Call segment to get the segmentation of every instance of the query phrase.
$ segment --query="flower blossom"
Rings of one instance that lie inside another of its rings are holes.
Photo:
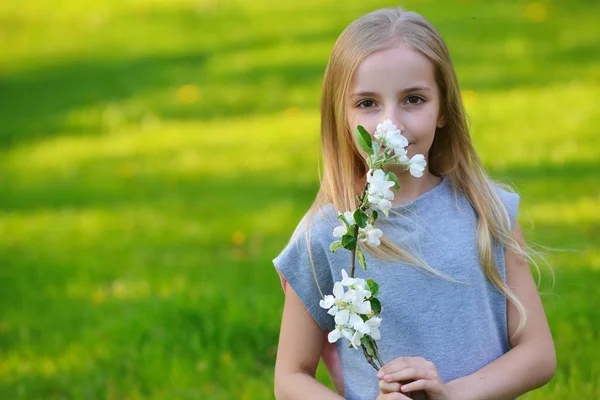
[[[371,246],[380,246],[383,232],[374,226],[378,216],[374,209],[380,210],[387,216],[392,206],[391,202],[394,198],[394,192],[390,189],[397,184],[397,177],[390,171],[383,171],[384,165],[401,164],[415,177],[423,176],[427,163],[423,154],[417,154],[409,159],[407,152],[408,140],[391,120],[386,120],[377,125],[370,151],[364,128],[358,125],[357,130],[360,146],[370,154],[367,163],[370,168],[366,176],[367,186],[362,196],[356,196],[360,203],[360,211],[342,213],[338,212],[342,224],[334,229],[332,236],[343,239],[332,242],[329,249],[334,252],[342,247],[353,251],[353,258],[357,253],[362,267],[366,270],[366,264],[364,255],[358,246],[358,242],[366,243]],[[380,287],[373,281],[348,276],[345,270],[341,270],[342,280],[333,284],[333,295],[326,295],[319,303],[320,307],[326,309],[328,314],[334,317],[335,327],[328,335],[328,342],[333,343],[342,338],[346,338],[354,348],[363,347],[367,358],[377,359],[381,367],[383,363],[376,349],[375,341],[381,339],[380,325],[382,321],[380,317],[383,308],[377,297]],[[357,221],[353,220],[356,212]],[[378,367],[370,361],[371,365]],[[354,270],[354,259],[352,269]]]
[[[392,133],[398,130],[396,125],[395,125],[390,121],[392,120],[386,120],[376,126],[376,130],[374,134],[374,137],[379,140],[386,139],[388,134],[388,132]]]
[[[395,155],[398,156],[400,162],[407,162],[408,160],[406,149],[405,149],[409,144],[407,139],[402,135],[400,130],[390,120],[386,120],[377,125],[374,137],[379,140],[384,139],[386,146],[394,150]]]
[[[345,270],[342,270],[342,281],[334,283],[333,295],[326,295],[319,303],[322,308],[327,309],[328,314],[334,316],[335,325],[335,329],[328,334],[328,341],[332,344],[344,336],[354,348],[358,348],[361,344],[361,339],[366,335],[376,338],[380,338],[380,334],[378,328],[381,321],[381,318],[374,319],[370,301],[372,294],[368,289],[367,282],[363,279],[349,277]],[[349,288],[346,292],[344,287]]]
[[[383,232],[379,229],[368,223],[365,228],[360,230],[364,233],[364,238],[360,239],[361,242],[366,242],[372,246],[379,246],[381,243],[380,239],[383,234]]]
[[[336,227],[333,232],[333,236],[336,237],[341,237],[347,233],[347,228],[346,224],[342,222],[340,226]],[[355,225],[355,222],[353,217],[353,213],[349,211],[343,212],[343,214],[346,220],[350,225],[351,226]],[[341,215],[342,213],[338,213]]]
[[[421,154],[415,154],[410,160],[410,174],[414,176],[415,177],[421,177],[423,174],[424,170],[426,166],[426,162],[424,156]]]
[[[392,206],[390,200],[393,200],[395,194],[389,189],[395,185],[394,181],[390,181],[388,175],[381,169],[374,170],[376,171],[369,170],[367,174],[367,181],[369,185],[367,196],[368,201],[373,205],[381,210],[387,217],[388,211]]]

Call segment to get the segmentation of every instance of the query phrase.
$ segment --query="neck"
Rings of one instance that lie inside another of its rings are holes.
[[[409,203],[424,193],[436,186],[441,182],[442,178],[436,176],[430,173],[428,168],[426,168],[422,177],[418,178],[413,177],[410,173],[400,166],[389,166],[385,168],[393,172],[397,175],[398,181],[400,186],[400,190],[392,189],[394,193],[394,200],[391,202],[393,207]]]

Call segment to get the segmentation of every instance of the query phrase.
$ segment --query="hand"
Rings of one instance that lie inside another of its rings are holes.
[[[376,399],[377,400],[410,400],[411,398],[407,396],[397,392],[391,392],[385,393],[381,391]]]
[[[418,400],[429,400],[429,398],[424,391],[413,392],[409,394],[402,394],[397,391],[389,392],[381,390],[376,400],[402,400],[406,399],[411,400],[409,399]]]
[[[435,366],[432,362],[419,357],[399,357],[382,367],[377,376],[380,380],[379,384],[380,388],[380,396],[384,396],[393,392],[397,394],[419,391],[425,391],[430,400],[451,400],[450,394],[443,383]],[[391,399],[401,399],[406,397],[389,397]],[[382,400],[388,398],[388,397],[381,397]]]

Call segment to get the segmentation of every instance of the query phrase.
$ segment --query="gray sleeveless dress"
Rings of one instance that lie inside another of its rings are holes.
[[[450,181],[444,177],[442,182],[407,205],[394,207],[388,218],[381,214],[376,225],[391,239],[421,256],[432,268],[463,283],[456,283],[434,276],[420,269],[402,262],[382,261],[366,253],[367,271],[363,271],[357,263],[356,276],[364,279],[373,278],[380,286],[379,298],[383,306],[381,332],[382,337],[378,344],[384,363],[400,356],[416,356],[426,358],[435,364],[444,383],[471,374],[510,350],[507,332],[506,300],[486,278],[481,270],[476,241],[476,215],[469,201],[459,192],[454,193]],[[304,218],[299,224],[286,247],[272,262],[295,291],[319,326],[326,332],[334,329],[333,317],[319,306],[320,294],[311,269],[304,233],[306,228]],[[341,269],[350,270],[350,252],[344,249],[332,254],[328,247],[335,239],[332,234],[333,228],[339,224],[333,204],[322,206],[322,213],[315,214],[310,235],[312,253],[319,285],[324,295],[332,293],[334,281],[341,281]],[[375,370],[366,362],[361,351],[350,348],[343,338],[336,343],[344,379],[345,398],[352,400],[374,400],[379,392]],[[519,200],[518,195],[496,188],[514,226]],[[504,248],[495,243],[494,250],[501,275],[505,280]]]

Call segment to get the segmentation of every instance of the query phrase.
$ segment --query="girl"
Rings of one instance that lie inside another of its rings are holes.
[[[277,399],[403,399],[424,390],[431,399],[510,399],[547,383],[555,371],[555,350],[545,314],[527,262],[521,230],[516,219],[519,197],[496,186],[487,175],[471,143],[457,80],[448,50],[437,31],[420,15],[398,9],[383,9],[365,15],[349,25],[336,42],[325,73],[322,95],[321,126],[324,170],[316,200],[295,231],[288,245],[273,261],[281,277],[286,293],[275,372],[275,392]],[[401,169],[395,168],[401,188],[395,195],[389,217],[377,220],[384,235],[380,247],[363,246],[369,271],[357,270],[356,277],[371,277],[381,285],[379,297],[384,307],[379,350],[386,365],[376,374],[361,353],[340,340],[330,345],[325,337],[334,327],[333,317],[318,305],[324,294],[331,294],[334,282],[341,280],[341,270],[349,267],[350,259],[348,251],[331,252],[332,229],[339,224],[337,213],[357,208],[356,197],[364,187],[367,171],[366,156],[355,141],[353,129],[362,124],[372,135],[377,124],[389,118],[409,141],[408,156],[420,153],[427,156],[427,168],[418,180]],[[330,373],[337,393],[320,384],[314,377],[321,354]]]

